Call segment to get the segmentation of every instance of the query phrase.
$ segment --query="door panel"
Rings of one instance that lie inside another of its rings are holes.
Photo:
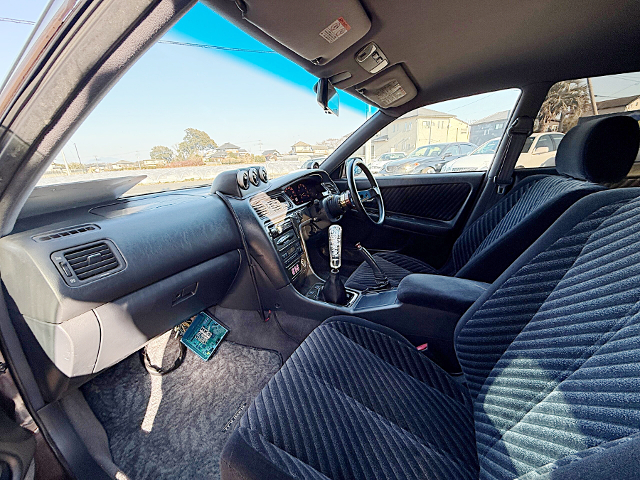
[[[376,226],[366,219],[354,212],[345,215],[342,221],[344,242],[343,259],[345,263],[360,263],[361,259],[360,255],[350,250],[356,242],[360,242],[366,247],[372,250],[388,250],[397,251],[423,260],[437,268],[446,261],[452,245],[463,226],[484,176],[485,172],[468,172],[462,173],[377,177],[385,203],[386,215],[384,225]],[[342,179],[335,182],[341,191],[347,189],[346,180]],[[357,183],[365,188],[366,180],[358,178]]]

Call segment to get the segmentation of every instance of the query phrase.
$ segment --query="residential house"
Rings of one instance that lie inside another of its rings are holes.
[[[165,160],[161,159],[146,159],[141,162],[143,167],[152,168],[156,168],[161,167],[166,165],[167,163]]]
[[[229,154],[231,153],[238,154],[240,150],[240,147],[231,143],[227,142],[217,147],[216,151],[223,151]]]
[[[270,161],[274,161],[278,159],[278,158],[282,156],[276,149],[270,149],[263,152],[262,151],[262,156],[264,156],[266,160]]]
[[[238,151],[238,156],[242,158],[246,158],[250,156],[251,155],[246,149],[240,148]]]
[[[111,164],[111,167],[115,170],[121,170],[134,169],[138,167],[138,163],[133,161],[122,160],[119,160],[119,161]]]
[[[293,146],[292,144],[291,154],[304,155],[311,155],[314,153],[313,150],[312,145],[301,141],[296,142]]]
[[[330,154],[334,150],[329,147],[325,145],[312,145],[312,148],[314,156],[325,156]]]
[[[469,127],[467,123],[461,120],[454,115],[426,108],[419,108],[401,117],[385,127],[372,139],[372,158],[388,152],[402,152],[409,153],[420,146],[437,143],[463,141],[469,141]]]
[[[221,163],[228,156],[226,152],[226,151],[218,149],[215,151],[209,156],[204,160],[208,162],[210,161],[213,162]]]
[[[605,114],[625,112],[637,110],[640,110],[640,95],[635,95],[597,102],[598,114],[600,115]]]
[[[473,143],[479,146],[487,141],[497,137],[501,137],[503,132],[506,127],[510,112],[509,110],[505,111],[501,111],[471,123],[470,128],[469,142]]]

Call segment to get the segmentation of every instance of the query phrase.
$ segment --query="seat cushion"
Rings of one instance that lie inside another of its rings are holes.
[[[628,446],[640,444],[640,189],[599,193],[580,201],[513,265],[463,317],[457,329],[456,350],[473,399],[477,447],[481,479],[588,478],[638,478]],[[584,461],[591,465],[591,474],[585,474]],[[614,473],[602,474],[605,465]]]
[[[478,473],[470,396],[468,392],[396,332],[364,320],[342,316],[329,319],[314,331],[295,352],[252,404],[223,452],[221,466],[223,479],[293,478],[300,479],[380,479],[384,478],[425,479],[477,478]]]
[[[381,252],[373,255],[375,260],[378,265],[388,278],[392,286],[396,287],[405,276],[414,273],[423,273],[432,274],[437,273],[437,270],[426,263],[408,256],[392,252]],[[373,271],[367,263],[363,262],[353,273],[346,282],[344,286],[358,290],[362,290],[375,287],[376,283]]]

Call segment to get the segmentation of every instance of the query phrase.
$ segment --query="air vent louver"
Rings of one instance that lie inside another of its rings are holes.
[[[87,232],[95,231],[100,229],[100,227],[94,224],[85,224],[64,229],[52,231],[32,237],[35,241],[39,242],[43,242]]]
[[[328,183],[323,183],[323,185],[327,191],[332,194],[337,194],[340,192],[339,191],[336,185],[332,183],[326,182]]]
[[[120,265],[119,261],[108,244],[103,242],[94,244],[67,251],[63,254],[65,259],[78,280],[83,281],[114,269],[118,268]]]
[[[286,216],[289,205],[286,199],[283,195],[277,195],[271,196],[264,193],[259,193],[252,198],[250,202],[252,206],[260,218],[264,219],[268,219],[274,222],[280,221]]]

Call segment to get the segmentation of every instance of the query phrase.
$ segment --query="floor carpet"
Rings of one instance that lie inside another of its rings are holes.
[[[195,478],[220,479],[219,458],[222,448],[244,412],[262,388],[281,366],[281,356],[276,352],[248,347],[224,341],[211,359],[206,363],[190,351],[178,369],[164,376],[153,376],[148,373],[136,353],[94,379],[83,387],[82,391],[89,405],[107,433],[114,463],[132,480],[151,479],[191,479]],[[178,341],[167,333],[147,347],[153,364],[171,364],[178,354]]]

